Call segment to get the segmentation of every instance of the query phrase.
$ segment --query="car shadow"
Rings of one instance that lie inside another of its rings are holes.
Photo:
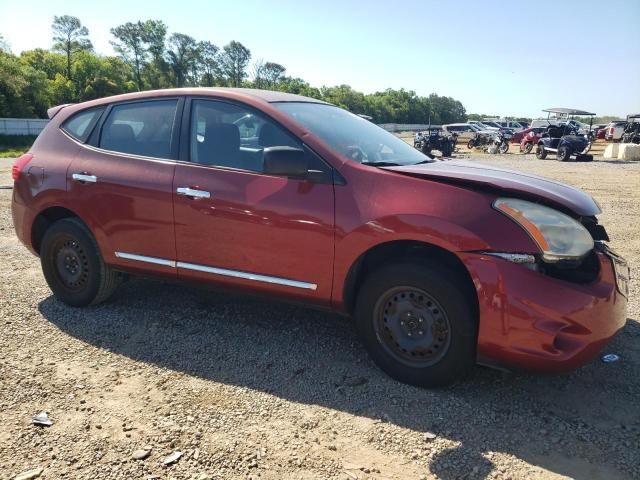
[[[613,467],[625,458],[624,435],[618,425],[637,422],[633,392],[626,388],[622,366],[637,371],[640,330],[637,322],[630,321],[624,332],[613,340],[609,351],[629,352],[620,363],[607,364],[597,361],[568,376],[547,377],[523,374],[509,374],[478,367],[469,380],[445,389],[427,390],[401,384],[384,375],[369,359],[348,319],[329,313],[174,284],[134,278],[125,284],[110,303],[83,309],[68,308],[50,296],[39,303],[39,309],[44,317],[69,335],[93,345],[133,359],[216,382],[240,386],[269,393],[290,401],[318,405],[387,422],[419,432],[431,432],[457,443],[457,447],[432,454],[430,466],[431,473],[443,479],[488,477],[494,469],[491,459],[492,452],[504,452],[556,473],[579,478],[627,478]],[[617,440],[602,444],[598,437],[601,433]]]

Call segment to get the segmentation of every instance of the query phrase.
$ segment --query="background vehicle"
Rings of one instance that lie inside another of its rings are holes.
[[[484,132],[476,132],[467,144],[467,149],[483,148],[490,152],[495,149],[494,153],[498,153],[504,154],[508,152],[509,144],[506,135],[499,131],[493,131],[488,133]]]
[[[436,150],[440,152],[443,157],[450,157],[454,151],[457,139],[457,134],[444,134],[444,131],[438,128],[433,128],[423,132],[418,132],[414,137],[414,147],[421,151],[424,154],[432,158],[432,151]]]
[[[624,143],[629,143],[640,144],[640,114],[632,114],[627,116],[627,122],[624,129],[624,133],[621,141]]]
[[[627,122],[623,120],[618,121],[613,121],[608,124],[605,128],[605,140],[610,141],[620,141],[624,133],[624,130]]]
[[[592,143],[590,128],[586,133],[579,133],[583,128],[583,124],[570,118],[574,116],[589,116],[592,118],[595,114],[581,110],[566,108],[552,108],[543,110],[547,112],[549,117],[553,113],[558,117],[562,116],[566,119],[556,125],[549,125],[538,142],[536,150],[536,157],[543,160],[549,152],[556,153],[558,161],[569,161],[573,155],[579,161],[589,161],[593,160],[593,156],[587,155]]]
[[[539,142],[542,134],[547,130],[547,127],[535,127],[523,131],[524,135],[519,142],[520,148],[521,153],[529,154],[533,149]]]
[[[606,248],[607,233],[598,223],[599,206],[585,192],[542,178],[465,162],[433,161],[389,132],[356,115],[318,100],[280,92],[216,88],[190,88],[138,92],[49,109],[50,121],[29,152],[15,161],[12,215],[17,236],[40,259],[44,276],[57,300],[78,308],[107,300],[127,272],[195,282],[333,309],[352,316],[364,346],[381,369],[400,381],[421,386],[445,385],[465,376],[476,362],[558,372],[574,368],[594,357],[606,341],[625,324],[627,264]],[[503,329],[506,314],[512,328]]]

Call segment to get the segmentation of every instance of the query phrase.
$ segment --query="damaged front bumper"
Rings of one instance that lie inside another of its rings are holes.
[[[460,257],[469,270],[477,291],[479,311],[479,327],[477,353],[479,363],[509,369],[513,368],[555,373],[570,371],[590,361],[625,324],[628,291],[629,269],[624,259],[599,243],[589,260],[592,273],[561,278],[556,270],[545,272],[542,267],[519,258],[520,262],[487,253],[462,253]]]

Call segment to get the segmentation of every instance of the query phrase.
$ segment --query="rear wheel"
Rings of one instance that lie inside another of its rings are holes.
[[[67,305],[77,307],[99,303],[107,299],[115,290],[120,282],[121,276],[112,270],[104,264],[96,242],[92,235],[83,223],[76,219],[70,218],[58,221],[48,229],[42,241],[40,254],[42,267],[45,278],[55,297]]]
[[[570,160],[571,156],[571,150],[566,146],[561,146],[558,148],[557,155],[557,159],[564,162]]]
[[[539,159],[545,159],[547,155],[547,152],[543,144],[538,144],[536,150],[536,157]]]
[[[499,153],[504,154],[505,154],[508,152],[509,148],[509,144],[505,141],[504,141],[499,145],[498,149]]]
[[[533,150],[533,146],[534,146],[533,142],[527,142],[525,146],[523,152],[523,153],[528,154]]]
[[[467,144],[467,148],[469,149],[473,149],[475,146],[475,142],[473,140],[469,140]]]
[[[367,278],[358,295],[355,312],[356,324],[365,347],[378,366],[390,376],[400,381],[417,386],[432,387],[450,384],[469,373],[475,362],[477,323],[473,297],[464,288],[466,280],[440,264],[422,264],[418,261],[387,266],[376,271]]]

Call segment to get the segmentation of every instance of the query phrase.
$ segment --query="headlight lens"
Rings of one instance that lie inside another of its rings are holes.
[[[544,260],[551,262],[576,259],[580,258],[593,249],[594,243],[590,234],[582,224],[570,217],[556,210],[534,203],[518,199],[502,199],[495,200],[493,207],[508,216],[521,226],[537,244],[542,252]]]

